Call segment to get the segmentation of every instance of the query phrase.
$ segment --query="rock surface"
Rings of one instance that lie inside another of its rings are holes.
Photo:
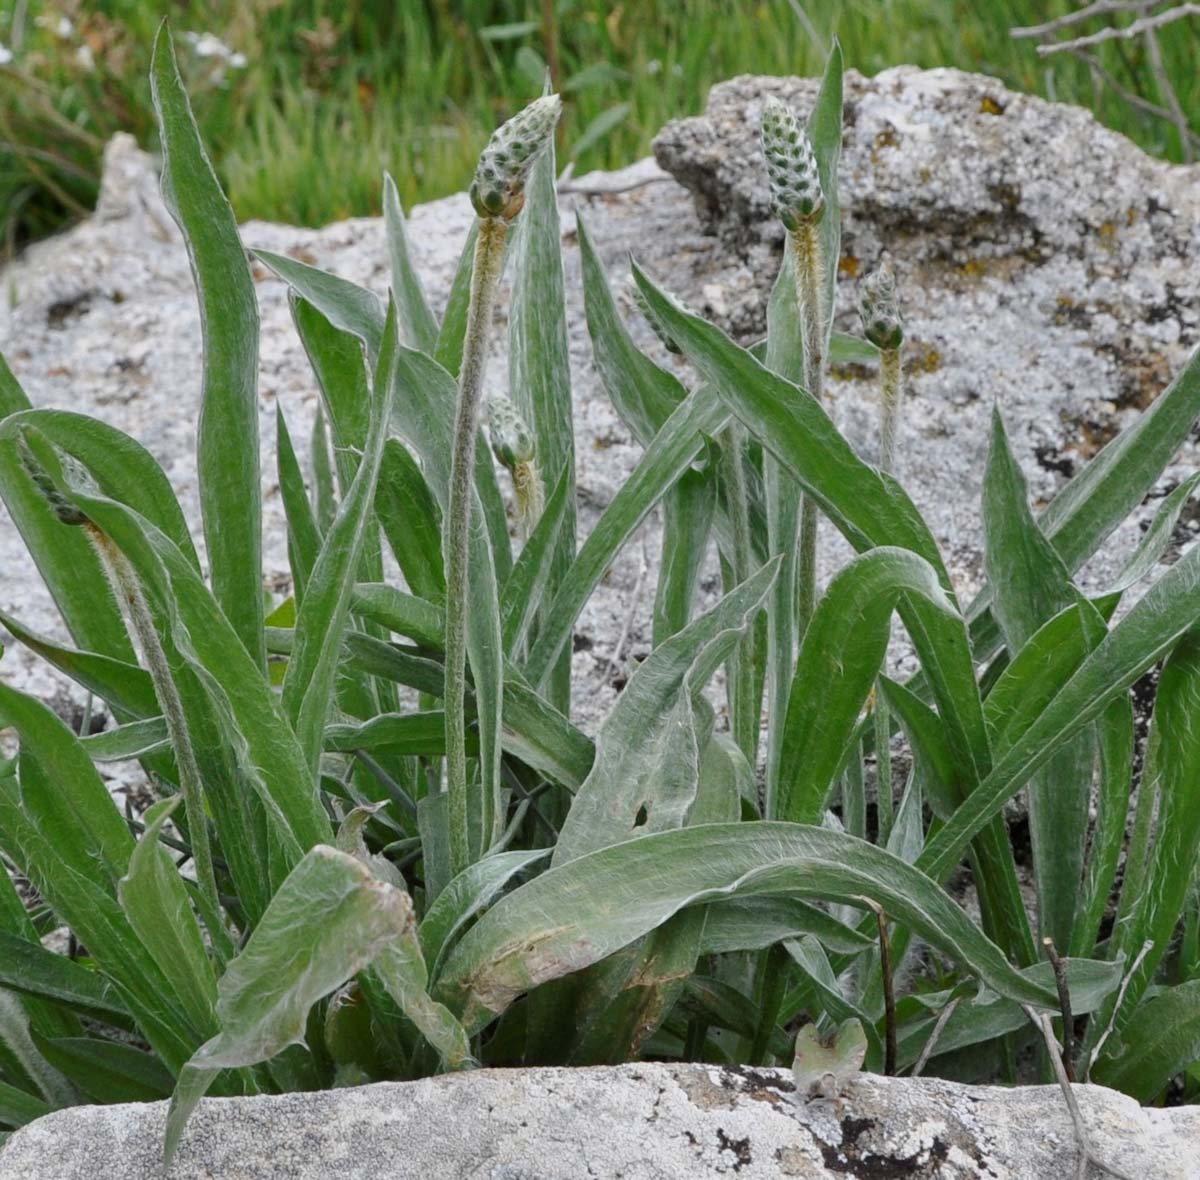
[[[1076,1148],[1062,1093],[1053,1087],[974,1088],[934,1079],[859,1078],[839,1100],[798,1104],[785,1071],[637,1064],[581,1070],[482,1071],[407,1083],[274,1097],[205,1100],[194,1115],[170,1174],[171,1180],[374,1180],[378,1177],[423,1180],[689,1180],[736,1175],[741,1180],[787,1177],[933,1178],[948,1180],[1037,1180],[1074,1174]],[[166,1103],[66,1109],[26,1126],[0,1152],[0,1180],[147,1180],[157,1174]],[[1076,1092],[1098,1157],[1127,1173],[1162,1180],[1192,1180],[1200,1142],[1200,1108],[1142,1109],[1130,1099],[1100,1087],[1080,1086]]]
[[[954,71],[901,68],[868,79],[848,74],[842,194],[844,234],[837,324],[852,331],[859,283],[886,247],[899,271],[909,326],[907,410],[901,433],[902,477],[928,520],[965,595],[980,582],[978,498],[991,406],[999,403],[1039,503],[1160,392],[1200,337],[1200,170],[1155,162],[1081,110],[1011,93],[990,79]],[[157,194],[152,162],[125,136],[111,143],[96,217],[57,239],[38,245],[5,273],[0,345],[35,404],[64,406],[98,415],[139,439],[164,465],[191,520],[199,523],[193,452],[200,373],[198,317],[183,245]],[[664,283],[745,341],[758,333],[781,250],[754,144],[761,96],[776,92],[806,110],[816,89],[814,80],[740,78],[713,89],[707,115],[670,124],[656,142],[657,159],[682,185],[645,161],[624,172],[576,179],[562,198],[579,466],[580,529],[585,535],[639,456],[594,375],[582,314],[573,208],[583,210],[617,285],[631,249]],[[658,527],[652,520],[611,571],[578,623],[575,660],[577,721],[592,730],[647,645]],[[288,584],[282,507],[274,475],[274,412],[281,405],[302,451],[317,394],[289,320],[284,286],[260,267],[256,272],[263,324],[261,391],[267,581],[282,593]],[[388,280],[381,222],[360,218],[314,230],[251,222],[243,228],[245,243],[293,255],[384,292]],[[433,303],[441,308],[471,215],[466,197],[455,196],[413,210],[410,236]],[[0,605],[43,631],[58,632],[54,612],[11,525],[0,518]],[[830,380],[831,413],[868,459],[875,453],[877,397],[870,373],[847,367]],[[1133,545],[1156,500],[1197,464],[1196,447],[1187,446],[1144,508],[1116,534],[1084,574],[1085,585],[1098,587]],[[65,703],[73,695],[32,656],[11,646],[0,665],[4,679]],[[689,379],[686,365],[666,357],[636,316],[632,328],[650,351]],[[1185,512],[1170,558],[1194,538],[1200,520]],[[609,660],[631,608],[633,623],[622,661]],[[837,543],[826,537],[825,569],[837,558]],[[502,382],[506,366],[496,357],[490,380]]]

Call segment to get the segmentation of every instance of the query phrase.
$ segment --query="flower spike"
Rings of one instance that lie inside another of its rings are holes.
[[[559,95],[548,95],[537,99],[497,129],[481,153],[470,190],[470,197],[476,212],[481,218],[498,217],[510,222],[520,211],[524,202],[524,185],[534,161],[550,140],[560,115],[562,104]]]
[[[761,145],[770,181],[773,211],[788,230],[795,231],[801,223],[819,220],[825,204],[816,158],[807,134],[793,110],[784,102],[774,97],[768,97],[763,110],[760,129]]]

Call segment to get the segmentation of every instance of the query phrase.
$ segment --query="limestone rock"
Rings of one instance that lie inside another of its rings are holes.
[[[588,1069],[486,1070],[413,1082],[272,1097],[204,1100],[189,1126],[169,1178],[237,1180],[539,1180],[704,1180],[709,1177],[769,1178],[906,1177],[945,1180],[1037,1180],[1074,1174],[1076,1145],[1063,1097],[1056,1087],[975,1088],[935,1079],[858,1078],[840,1099],[797,1104],[790,1078],[782,1071],[636,1064]],[[18,1131],[0,1153],[0,1180],[148,1180],[156,1175],[167,1103],[72,1108],[47,1116]],[[1120,1094],[1092,1085],[1076,1087],[1082,1112],[1099,1157],[1128,1174],[1175,1180],[1193,1178],[1200,1136],[1200,1108],[1144,1109]]]

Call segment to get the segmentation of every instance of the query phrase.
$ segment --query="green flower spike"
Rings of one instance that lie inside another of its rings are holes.
[[[819,220],[825,205],[817,163],[809,138],[799,119],[788,105],[777,98],[769,97],[764,105],[760,128],[761,145],[769,176],[773,210],[787,230],[794,231],[803,223]]]
[[[889,263],[885,261],[864,280],[860,301],[860,313],[866,338],[882,350],[893,350],[899,348],[904,337],[903,322],[899,309],[895,275]]]
[[[489,405],[489,440],[496,459],[511,473],[519,464],[531,462],[534,457],[534,441],[531,433],[513,402],[506,396],[494,394]]]
[[[481,154],[470,190],[471,202],[480,218],[501,217],[510,222],[520,211],[524,202],[524,185],[534,161],[550,140],[560,115],[562,104],[558,95],[547,95],[536,100],[496,130]]]

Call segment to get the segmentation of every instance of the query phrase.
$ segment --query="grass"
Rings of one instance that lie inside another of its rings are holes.
[[[899,63],[949,65],[993,74],[1012,87],[1086,105],[1155,154],[1181,157],[1174,131],[1105,90],[1097,95],[1087,67],[1067,59],[1040,60],[1031,43],[1011,40],[1009,26],[1039,22],[1073,7],[1065,0],[1019,0],[1002,7],[961,0],[648,0],[615,4],[597,0],[406,0],[392,5],[361,0],[335,5],[319,0],[211,0],[192,4],[113,0],[102,7],[79,0],[7,0],[0,14],[0,43],[14,51],[13,61],[0,69],[0,240],[9,251],[84,214],[95,200],[102,144],[115,130],[129,130],[148,148],[156,142],[147,79],[149,45],[164,8],[180,36],[181,62],[206,142],[238,215],[311,225],[380,211],[382,169],[394,172],[405,206],[464,189],[490,129],[538,93],[549,61],[566,102],[560,153],[583,170],[623,165],[646,153],[652,136],[670,118],[701,111],[709,86],[736,73],[817,73],[834,30],[858,69],[869,74]],[[1194,69],[1197,27],[1184,21],[1163,38],[1166,66],[1185,109],[1196,109],[1200,88]],[[1159,99],[1139,41],[1106,47],[1102,63],[1126,88],[1153,102]],[[246,61],[233,68],[188,46],[185,34],[212,34]]]

